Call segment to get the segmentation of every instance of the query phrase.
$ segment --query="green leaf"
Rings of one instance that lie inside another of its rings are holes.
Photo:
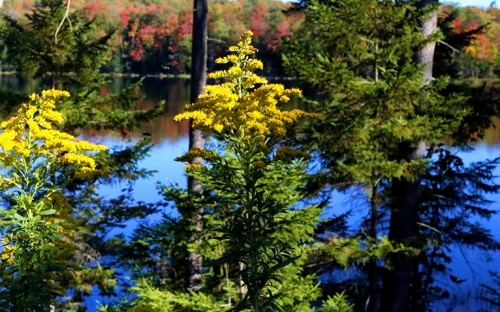
[[[49,209],[47,210],[38,212],[38,214],[43,215],[51,215],[56,213],[56,210],[54,209]]]
[[[25,221],[30,219],[26,217],[24,217],[22,216],[17,213],[14,213],[13,217],[17,220],[20,221]]]

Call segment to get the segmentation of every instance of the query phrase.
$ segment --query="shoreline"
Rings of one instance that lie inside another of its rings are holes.
[[[104,73],[105,77],[118,78],[140,78],[144,77],[148,78],[171,79],[190,79],[192,75],[188,74],[150,74],[142,75],[134,73]],[[261,76],[270,80],[294,80],[298,79],[294,77],[290,77],[284,76],[286,77],[272,76]],[[7,76],[11,76],[16,75],[16,71],[0,71],[0,76],[4,75]]]

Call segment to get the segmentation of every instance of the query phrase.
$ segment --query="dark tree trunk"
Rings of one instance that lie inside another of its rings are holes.
[[[367,312],[376,312],[378,308],[379,304],[378,275],[378,268],[377,259],[370,259],[368,268],[369,282],[369,288],[370,294]],[[379,206],[378,197],[378,183],[372,187],[372,192],[370,202],[371,209],[370,232],[370,237],[375,240],[377,239],[378,231],[378,204]]]
[[[417,235],[417,231],[418,213],[420,201],[420,184],[421,180],[418,176],[414,181],[409,181],[405,179],[393,180],[391,193],[393,197],[389,233],[389,239],[394,242],[408,242],[409,239]],[[389,258],[394,269],[387,271],[384,281],[384,286],[380,312],[408,312],[412,311],[410,304],[410,293],[411,279],[413,266],[410,258],[400,255]],[[415,160],[423,158],[426,150],[426,144],[422,140],[415,148],[407,143],[406,146],[402,145],[401,149],[407,152],[407,161]]]
[[[206,85],[207,73],[206,67],[207,59],[207,40],[208,36],[207,29],[207,21],[208,5],[207,0],[193,0],[193,23],[192,46],[191,90],[190,100],[192,104],[198,100],[198,96],[203,93]],[[201,255],[194,252],[190,252],[188,257],[189,267],[187,282],[188,288],[194,291],[199,291],[202,286],[202,281],[201,277],[203,260]],[[203,210],[199,207],[193,207],[190,217],[193,225],[196,229],[192,236],[192,242],[199,242],[199,234],[202,229],[202,218]],[[192,123],[190,120],[189,137],[189,148],[204,148],[205,140],[204,133],[200,130],[192,128]],[[200,196],[203,192],[201,182],[191,177],[188,177],[188,189],[194,196]],[[203,164],[202,158],[195,158],[192,163],[195,164]]]
[[[371,258],[368,266],[369,288],[369,293],[368,312],[377,312],[379,305],[379,290],[378,283],[379,273],[378,266],[376,258]],[[372,187],[372,192],[370,200],[371,218],[370,223],[370,235],[372,239],[377,240],[378,232],[378,207],[379,203],[378,198],[379,187],[378,182],[374,182],[376,183]],[[379,75],[377,63],[377,59],[375,59],[374,69],[375,73],[375,81],[378,82],[379,80]],[[375,45],[375,52],[378,53],[378,42]]]
[[[417,235],[418,231],[417,225],[419,212],[420,198],[420,186],[421,180],[419,176],[413,181],[402,179],[394,180],[392,188],[393,199],[389,233],[389,240],[397,242],[404,242]],[[407,312],[412,311],[410,295],[411,279],[413,267],[411,260],[403,256],[397,256],[390,259],[394,268],[387,272],[384,281],[384,286],[380,312]],[[425,66],[422,84],[425,86],[431,82],[435,44],[433,42],[426,45],[417,55],[417,62]],[[401,155],[409,161],[421,159],[424,157],[426,149],[426,143],[421,141],[413,145],[407,142],[400,146]],[[433,33],[437,28],[437,12],[433,12],[429,18],[422,22],[422,34],[426,37]],[[420,8],[434,4],[435,0],[424,0],[420,2]]]
[[[389,239],[394,242],[401,242],[405,243],[417,234],[418,211],[420,202],[420,179],[419,177],[414,181],[409,181],[404,179],[392,180],[392,192],[393,196],[392,207],[389,231]],[[407,312],[412,311],[410,304],[410,290],[412,271],[413,266],[410,259],[402,255],[397,255],[390,258],[393,269],[387,271],[384,281],[384,286],[380,311],[389,312]],[[413,149],[410,145],[400,147],[408,152],[408,161],[420,159],[424,156],[426,148],[425,142],[419,142],[418,147]]]

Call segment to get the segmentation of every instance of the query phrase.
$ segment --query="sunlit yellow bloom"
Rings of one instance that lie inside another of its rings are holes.
[[[217,63],[229,63],[233,65],[227,70],[219,71],[209,74],[209,78],[227,78],[227,82],[216,85],[210,85],[205,88],[205,94],[200,95],[197,102],[184,108],[184,112],[174,117],[176,121],[192,119],[194,127],[205,130],[210,130],[220,133],[226,129],[237,129],[244,128],[247,136],[256,136],[263,140],[270,135],[282,136],[286,134],[285,127],[303,117],[319,117],[315,114],[310,114],[299,110],[283,111],[278,108],[279,104],[289,101],[291,96],[301,96],[301,91],[295,88],[287,89],[282,84],[269,84],[267,80],[253,73],[253,70],[264,68],[262,62],[250,57],[257,51],[251,44],[252,32],[246,32],[238,44],[229,48],[234,54],[217,59]]]
[[[4,245],[0,254],[3,266],[12,264],[15,266],[38,253],[44,245],[53,247],[50,253],[40,254],[40,262],[32,265],[30,270],[39,270],[44,261],[55,261],[66,266],[71,266],[69,260],[77,247],[72,241],[76,227],[76,222],[71,214],[72,209],[65,197],[53,190],[38,198],[34,195],[39,195],[38,183],[44,183],[45,187],[49,188],[53,187],[51,178],[53,170],[66,166],[70,166],[78,174],[94,178],[97,172],[94,157],[86,152],[104,151],[107,147],[79,140],[72,135],[58,131],[57,126],[63,122],[63,117],[56,109],[56,101],[61,98],[70,96],[67,91],[49,90],[37,94],[33,94],[29,97],[30,101],[19,108],[16,115],[0,124],[0,165],[11,174],[0,175],[0,190],[11,194],[18,190],[29,193],[28,200],[14,198],[18,204],[19,208],[28,219],[39,224],[37,232],[21,223],[17,232],[9,234],[2,241]],[[50,215],[45,215],[40,212],[46,209],[55,209],[56,213]],[[46,231],[51,235],[37,237],[36,242],[32,237]],[[48,273],[44,278],[51,279],[56,279],[55,272]],[[31,184],[26,185],[24,179],[28,175]],[[56,229],[51,224],[57,224],[61,227]],[[51,171],[43,171],[44,166]],[[38,185],[36,188],[29,186],[34,184]],[[45,225],[45,229],[40,228]]]
[[[200,169],[203,167],[199,164],[187,164],[185,167],[185,171],[187,172],[191,171],[195,171]]]
[[[18,161],[20,157],[36,160],[45,159],[50,162],[73,166],[82,177],[92,176],[91,172],[95,169],[95,160],[85,152],[106,151],[106,146],[77,140],[74,136],[54,129],[54,127],[63,122],[62,114],[55,110],[57,100],[62,97],[68,97],[69,93],[65,91],[53,90],[48,90],[38,94],[33,94],[29,97],[31,101],[21,105],[16,115],[0,124],[0,164],[5,168],[9,168]],[[19,178],[14,177],[11,181],[0,175],[0,187],[5,190],[15,186]]]
[[[5,152],[12,151],[16,144],[16,132],[12,130],[4,130],[0,135],[0,146],[3,150]]]
[[[8,239],[2,239],[2,241],[4,244],[2,252],[0,253],[0,257],[2,261],[4,261],[9,264],[12,263],[13,263],[14,259],[13,254],[18,248],[18,246],[14,246],[10,245]]]
[[[69,93],[65,91],[55,90],[46,90],[39,94],[33,94],[29,97],[31,102],[23,104],[18,110],[17,115],[0,124],[0,148],[4,152],[0,154],[0,161],[6,166],[14,160],[17,155],[21,157],[33,157],[37,159],[40,157],[45,157],[49,159],[56,160],[62,164],[73,165],[91,170],[95,170],[95,162],[93,158],[85,154],[86,151],[103,151],[107,148],[103,145],[98,145],[83,141],[79,141],[72,135],[53,129],[54,125],[62,124],[63,118],[61,114],[55,110],[57,100],[63,97],[69,97]]]

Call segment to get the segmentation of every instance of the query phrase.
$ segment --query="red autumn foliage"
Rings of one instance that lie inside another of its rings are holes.
[[[462,18],[460,18],[453,20],[452,23],[454,26],[454,32],[458,34],[462,33]]]
[[[475,30],[479,28],[480,26],[480,25],[477,21],[473,20],[470,20],[466,22],[465,30],[466,32]]]
[[[131,60],[135,62],[154,59],[145,56],[154,54],[163,56],[162,64],[171,68],[179,68],[184,70],[189,62],[189,41],[192,31],[192,2],[181,0],[154,1],[106,0],[76,0],[71,2],[72,10],[80,10],[89,20],[98,19],[100,29],[118,29],[115,35],[110,42],[114,51],[122,51],[116,54],[130,59],[122,61],[125,63]],[[209,2],[209,36],[215,40],[210,43],[211,53],[216,56],[224,52],[228,45],[234,44],[245,30],[251,29],[261,45],[258,49],[272,52],[277,51],[280,46],[281,38],[290,34],[290,29],[298,20],[291,17],[285,17],[281,12],[291,4],[275,0],[218,0]],[[18,18],[34,9],[36,0],[13,1],[9,6],[9,15]]]
[[[269,17],[268,9],[267,4],[263,2],[259,2],[254,8],[251,15],[250,25],[250,29],[254,34],[254,35],[258,37],[266,34],[269,28],[269,25],[267,21]]]
[[[127,26],[129,23],[129,16],[127,12],[123,11],[119,13],[120,21],[120,25],[123,27]]]
[[[191,10],[185,10],[181,15],[180,19],[179,20],[179,26],[177,30],[177,32],[179,39],[181,39],[192,34],[193,14]]]

